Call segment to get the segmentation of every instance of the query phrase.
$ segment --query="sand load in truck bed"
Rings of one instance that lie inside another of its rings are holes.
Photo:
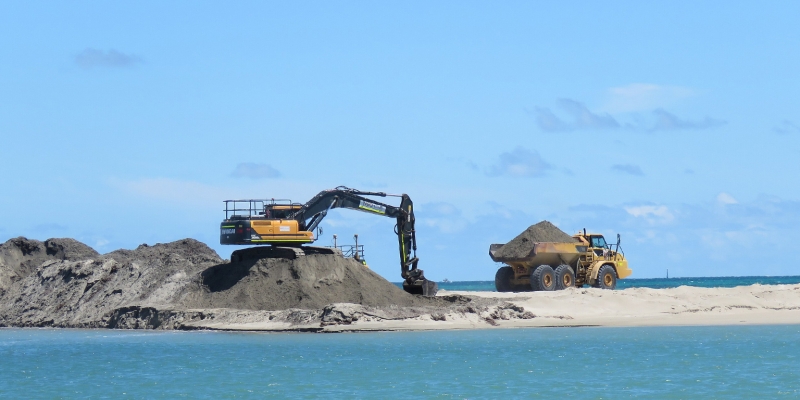
[[[533,249],[536,242],[573,242],[576,240],[548,221],[544,220],[529,227],[524,231],[495,252],[495,257],[499,258],[514,259],[527,257]]]

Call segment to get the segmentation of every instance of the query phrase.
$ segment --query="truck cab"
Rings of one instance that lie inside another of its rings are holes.
[[[596,254],[600,256],[604,255],[608,250],[611,250],[612,245],[609,245],[602,234],[588,233],[579,232],[572,237],[577,241],[582,243],[587,246],[587,248],[592,250]]]
[[[603,235],[595,234],[590,234],[588,237],[589,246],[596,255],[601,256],[605,254],[610,250],[611,246],[607,244],[607,243]]]
[[[600,235],[590,235],[589,238],[590,243],[590,247],[595,248],[608,248],[608,246],[604,238],[604,236]]]

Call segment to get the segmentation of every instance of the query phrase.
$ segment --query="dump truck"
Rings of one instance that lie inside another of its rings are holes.
[[[498,252],[505,244],[490,244],[489,254],[493,261],[506,264],[498,269],[495,278],[495,285],[498,292],[523,291],[545,291],[560,290],[570,287],[582,287],[586,285],[604,289],[615,289],[617,280],[626,278],[632,274],[620,245],[620,237],[618,233],[616,244],[608,244],[602,234],[588,233],[584,230],[573,236],[574,242],[538,242],[530,243],[531,251],[526,255],[515,257],[504,257]]]

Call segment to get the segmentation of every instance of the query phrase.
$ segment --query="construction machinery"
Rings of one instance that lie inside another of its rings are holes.
[[[428,296],[434,296],[438,290],[438,285],[424,277],[423,271],[417,267],[415,225],[413,203],[407,194],[393,195],[382,192],[366,192],[341,186],[334,189],[322,191],[304,204],[278,199],[225,200],[225,219],[220,226],[220,243],[226,245],[265,245],[269,246],[243,252],[239,250],[232,252],[232,260],[239,259],[246,255],[250,257],[280,257],[287,253],[295,257],[310,253],[332,254],[339,250],[322,247],[307,246],[319,236],[319,224],[332,208],[345,208],[396,219],[395,232],[398,238],[401,273],[403,280],[403,288],[406,292]],[[399,206],[391,206],[363,196],[397,197],[401,199]],[[316,229],[318,236],[314,235]]]
[[[618,233],[616,244],[608,244],[602,234],[588,233],[584,230],[573,236],[574,242],[533,242],[528,256],[517,258],[500,257],[496,254],[503,244],[490,244],[489,254],[492,260],[506,264],[498,269],[495,278],[495,285],[498,292],[521,291],[544,291],[559,290],[571,287],[582,287],[586,285],[606,289],[615,289],[617,279],[624,279],[632,274],[620,245],[620,237]]]

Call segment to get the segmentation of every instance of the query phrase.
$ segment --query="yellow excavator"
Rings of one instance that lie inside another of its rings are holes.
[[[340,186],[334,189],[326,190],[319,193],[306,203],[302,204],[283,199],[263,199],[225,200],[225,217],[220,226],[220,243],[224,245],[265,245],[269,247],[248,252],[262,257],[280,257],[288,253],[295,257],[311,253],[325,253],[332,254],[334,250],[321,247],[307,246],[316,240],[314,232],[330,209],[337,208],[345,208],[396,219],[395,231],[397,235],[400,255],[401,276],[403,280],[403,288],[406,292],[434,297],[438,289],[437,283],[426,279],[422,270],[417,268],[415,225],[413,203],[407,194],[393,195],[382,192],[367,192]],[[399,206],[393,206],[370,199],[363,196],[397,197],[401,199]],[[243,256],[244,252],[237,250],[232,253],[232,262]]]

